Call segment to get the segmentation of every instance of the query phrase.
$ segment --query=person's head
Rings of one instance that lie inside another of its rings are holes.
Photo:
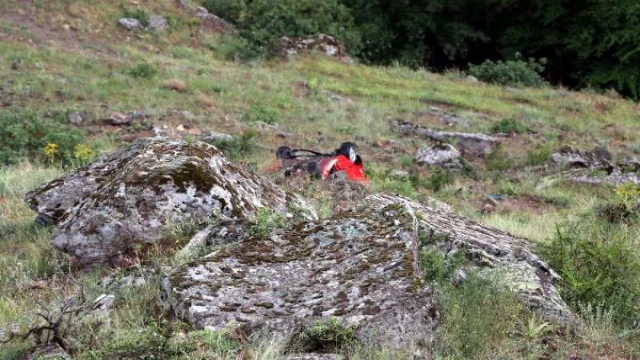
[[[350,142],[346,142],[341,144],[339,149],[337,150],[337,154],[343,155],[347,157],[350,161],[355,163],[357,159],[357,155],[356,151],[357,145],[354,143]]]

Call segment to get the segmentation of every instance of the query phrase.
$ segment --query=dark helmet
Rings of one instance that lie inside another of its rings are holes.
[[[339,149],[336,150],[336,154],[346,156],[351,162],[355,163],[357,160],[357,155],[356,151],[357,145],[354,143],[350,142],[346,142],[341,144]]]

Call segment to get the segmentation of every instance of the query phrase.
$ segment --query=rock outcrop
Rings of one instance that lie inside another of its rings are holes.
[[[336,57],[341,59],[346,62],[352,62],[352,60],[346,53],[343,46],[335,37],[324,34],[318,34],[317,36],[305,37],[306,38],[288,37],[285,36],[280,38],[278,44],[281,54],[285,56],[297,55],[302,53],[306,53],[311,51],[315,51],[330,57]]]
[[[499,142],[496,138],[484,134],[474,133],[453,132],[434,130],[426,127],[402,120],[394,119],[390,119],[389,123],[392,131],[398,134],[415,136],[432,141],[441,142],[445,142],[449,140],[453,141],[457,148],[466,153],[481,157],[493,149]]]
[[[430,145],[421,148],[416,152],[415,159],[418,165],[437,165],[446,168],[456,168],[460,167],[460,153],[456,148],[449,144],[443,143]]]
[[[74,255],[81,263],[113,261],[136,246],[154,244],[162,238],[163,227],[169,224],[178,226],[203,220],[237,218],[251,218],[257,209],[266,206],[282,213],[291,211],[304,217],[315,218],[315,212],[298,197],[284,192],[268,180],[229,163],[221,152],[213,146],[200,142],[187,143],[166,141],[159,139],[143,139],[136,142],[73,172],[50,182],[26,194],[25,201],[38,215],[39,222],[56,226],[51,241],[54,247]]]
[[[440,317],[432,288],[420,265],[423,252],[437,253],[445,259],[460,255],[464,260],[452,277],[452,282],[463,282],[469,273],[498,280],[547,319],[564,322],[572,316],[553,284],[559,276],[531,252],[531,245],[528,241],[479,224],[441,209],[437,209],[400,197],[384,195],[370,195],[358,206],[321,221],[306,221],[259,236],[248,235],[236,222],[210,229],[207,244],[214,252],[177,269],[164,279],[162,301],[180,317],[201,328],[218,329],[233,324],[250,333],[261,330],[287,337],[330,317],[353,330],[357,339],[385,341],[400,348],[411,346],[424,349],[432,340]]]
[[[558,151],[552,154],[548,162],[551,167],[562,169],[558,173],[542,178],[537,185],[538,190],[558,182],[572,182],[590,184],[606,184],[612,186],[617,186],[628,183],[640,185],[640,161],[634,160],[630,160],[618,162],[613,161],[611,154],[605,149],[601,148],[596,148],[591,151],[580,150],[569,147],[564,147]]]

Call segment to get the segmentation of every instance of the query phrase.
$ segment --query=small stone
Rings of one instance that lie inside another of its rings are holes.
[[[84,123],[84,117],[81,113],[77,112],[73,112],[68,115],[67,120],[70,123],[76,125],[80,125],[83,121]]]
[[[154,14],[149,17],[149,29],[156,31],[163,31],[167,30],[169,26],[168,23],[167,19],[163,16],[157,15]]]
[[[471,75],[470,75],[466,77],[466,81],[472,83],[479,83],[479,80],[475,77]]]
[[[460,156],[460,152],[456,148],[449,144],[444,143],[442,144],[432,145],[420,148],[416,154],[415,159],[418,164],[435,165],[446,165],[444,164],[460,165],[457,162]]]
[[[143,27],[139,20],[131,18],[122,18],[120,19],[119,20],[119,24],[129,30],[133,31],[142,29]]]

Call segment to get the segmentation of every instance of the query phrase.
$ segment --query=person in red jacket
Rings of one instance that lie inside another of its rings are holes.
[[[366,184],[367,180],[364,173],[362,158],[356,152],[354,143],[346,142],[333,152],[329,154],[318,153],[314,151],[301,149],[295,150],[285,146],[278,148],[276,155],[278,163],[268,168],[272,171],[276,171],[285,168],[285,176],[289,176],[294,173],[305,172],[309,173],[316,178],[324,180],[341,176],[345,176],[349,180]],[[301,151],[312,155],[301,155]]]

